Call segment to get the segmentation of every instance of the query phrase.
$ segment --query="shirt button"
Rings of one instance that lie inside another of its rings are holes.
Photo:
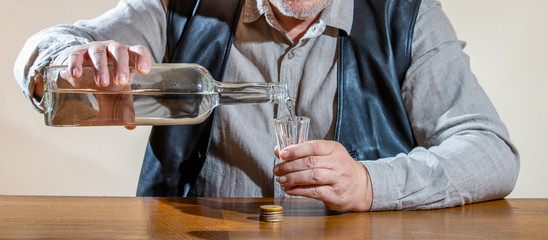
[[[287,58],[290,60],[294,58],[294,56],[293,52],[289,52],[287,55]]]

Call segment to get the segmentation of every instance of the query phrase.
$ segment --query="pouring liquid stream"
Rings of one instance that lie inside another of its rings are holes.
[[[295,108],[293,100],[291,98],[287,98],[286,102],[286,106],[290,114],[290,118],[291,120],[295,120],[296,115],[295,110]]]

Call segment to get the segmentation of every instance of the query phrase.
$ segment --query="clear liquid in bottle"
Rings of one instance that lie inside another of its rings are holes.
[[[78,91],[61,91],[51,91],[51,98],[58,103],[55,106],[55,113],[48,114],[46,121],[49,125],[60,126],[105,126],[128,125],[163,125],[196,124],[204,121],[210,114],[214,107],[218,105],[218,94],[212,93],[201,94],[150,92],[128,92],[122,93]]]

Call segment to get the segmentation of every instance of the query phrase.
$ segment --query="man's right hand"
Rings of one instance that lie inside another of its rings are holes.
[[[73,50],[68,60],[68,67],[69,73],[73,78],[77,78],[81,77],[83,70],[83,66],[92,66],[96,69],[95,82],[99,87],[105,87],[109,86],[111,80],[117,85],[121,87],[128,85],[130,80],[130,72],[129,67],[134,66],[137,71],[142,74],[148,74],[151,64],[151,57],[150,52],[145,46],[139,45],[129,46],[113,41],[97,41],[82,45]],[[112,73],[113,79],[110,80],[109,68],[109,64],[114,65],[114,73]]]
[[[91,43],[79,46],[73,50],[68,59],[68,67],[65,78],[75,87],[80,88],[84,88],[95,89],[103,91],[127,91],[131,90],[131,80],[133,74],[129,67],[133,67],[141,74],[146,75],[150,71],[151,63],[151,56],[149,51],[146,47],[141,45],[129,46],[113,41],[97,41]],[[111,95],[98,95],[97,99],[99,106],[99,111],[96,116],[80,123],[83,125],[126,125],[127,130],[136,128],[132,124],[135,120],[135,114],[132,96],[121,94],[113,94]],[[84,66],[89,72],[89,68],[93,68],[94,73],[83,76],[84,70]]]

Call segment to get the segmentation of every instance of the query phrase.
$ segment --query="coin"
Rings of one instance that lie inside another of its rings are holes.
[[[283,215],[282,213],[283,207],[278,205],[262,205],[260,208],[260,218],[259,216],[260,221],[271,222],[281,222],[283,219]]]
[[[261,207],[260,205],[261,212],[281,212],[283,209],[283,207],[278,205],[262,205]]]

